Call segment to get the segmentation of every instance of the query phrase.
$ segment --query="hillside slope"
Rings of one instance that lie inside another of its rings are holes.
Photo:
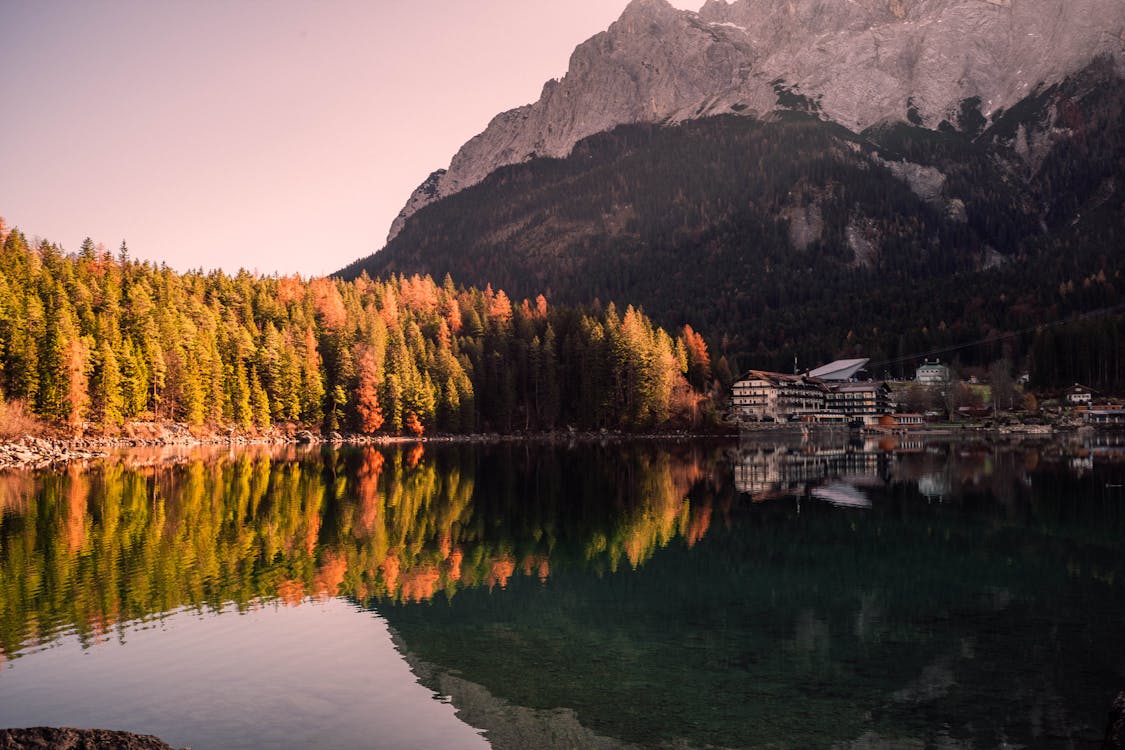
[[[451,274],[459,283],[498,284],[519,297],[546,289],[552,301],[585,304],[597,299],[638,304],[663,325],[689,324],[707,333],[736,364],[779,367],[858,351],[878,360],[1027,327],[1074,313],[1118,303],[1125,230],[1125,86],[1112,60],[1102,59],[1056,85],[1042,87],[986,121],[973,101],[937,131],[913,123],[879,124],[859,133],[795,110],[761,119],[733,116],[702,118],[674,126],[630,125],[584,139],[563,159],[540,158],[496,170],[480,183],[423,208],[385,249],[340,271],[344,278],[395,273]],[[996,348],[973,355],[985,359],[1000,355]]]

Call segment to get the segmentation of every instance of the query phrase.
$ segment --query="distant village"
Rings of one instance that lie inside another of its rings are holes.
[[[779,425],[814,425],[850,427],[872,431],[905,431],[957,421],[1019,422],[1023,427],[1049,429],[1053,426],[1125,427],[1125,407],[1078,383],[1042,403],[1026,386],[1029,379],[1026,374],[1013,381],[1005,375],[995,375],[992,382],[981,382],[976,375],[964,380],[955,377],[949,366],[939,361],[924,361],[916,370],[913,380],[874,380],[868,371],[869,359],[858,358],[834,361],[806,372],[790,374],[752,369],[732,385],[732,416],[744,428],[763,428]]]

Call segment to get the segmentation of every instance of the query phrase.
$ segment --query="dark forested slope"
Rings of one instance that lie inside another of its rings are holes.
[[[497,170],[481,183],[420,210],[385,249],[340,271],[342,278],[402,272],[444,274],[478,285],[493,283],[522,296],[543,289],[552,301],[577,304],[609,299],[638,304],[661,325],[690,324],[705,333],[738,366],[783,367],[856,352],[881,360],[1022,329],[1119,304],[1125,230],[1125,88],[1109,64],[1097,64],[1055,86],[1041,87],[1014,108],[984,116],[976,99],[964,102],[959,117],[932,131],[906,122],[876,126],[858,135],[818,118],[816,104],[796,97],[787,111],[763,121],[734,116],[706,118],[671,127],[632,125],[587,138],[565,159],[537,159]],[[1034,333],[1008,340],[1006,355],[1031,352]],[[1000,357],[998,346],[961,352],[968,362]]]

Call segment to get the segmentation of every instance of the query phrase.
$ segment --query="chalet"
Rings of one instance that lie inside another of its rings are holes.
[[[922,385],[931,386],[939,386],[949,383],[951,379],[950,370],[938,360],[931,362],[927,360],[920,366],[916,370],[915,381]]]
[[[1088,387],[1076,383],[1064,391],[1065,399],[1068,404],[1077,406],[1084,405],[1086,406],[1091,405],[1095,391]]]
[[[823,381],[803,375],[793,375],[757,370],[751,370],[733,386],[732,403],[740,419],[758,422],[788,422],[825,411],[826,389]]]

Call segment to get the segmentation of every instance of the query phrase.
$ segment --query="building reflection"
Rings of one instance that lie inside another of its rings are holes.
[[[862,438],[830,433],[815,436],[778,434],[764,439],[760,433],[744,434],[731,454],[735,489],[756,502],[788,497],[813,498],[844,507],[871,507],[871,490],[907,485],[929,501],[942,501],[973,492],[985,492],[1006,505],[1014,502],[1018,493],[1032,486],[1034,473],[1044,471],[1063,473],[1075,480],[1094,475],[1097,469],[1125,465],[1125,433],[1076,433],[1062,440],[992,444],[986,436],[971,440],[904,438],[893,436]]]
[[[819,493],[812,493],[829,502],[866,508],[869,503],[862,489],[866,487],[885,484],[890,478],[891,457],[895,451],[913,451],[922,449],[920,444],[900,444],[893,438],[886,438],[884,442],[895,444],[888,451],[876,441],[850,441],[846,438],[826,441],[793,440],[781,442],[765,442],[749,439],[741,440],[734,463],[734,480],[737,491],[750,495],[755,502],[796,495],[802,496],[819,487]]]

